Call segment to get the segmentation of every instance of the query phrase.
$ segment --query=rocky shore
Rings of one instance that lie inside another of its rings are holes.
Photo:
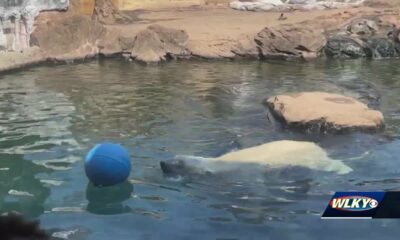
[[[177,59],[201,58],[206,59],[240,59],[244,58],[263,60],[273,59],[303,61],[310,61],[322,58],[342,59],[357,58],[375,59],[400,57],[400,24],[399,8],[385,5],[378,7],[363,6],[357,8],[283,12],[269,11],[265,12],[239,11],[227,7],[189,7],[178,9],[171,9],[144,11],[118,11],[108,0],[97,0],[91,15],[84,14],[76,10],[75,0],[71,0],[68,11],[55,11],[43,12],[36,18],[32,30],[28,32],[22,15],[22,24],[14,23],[20,31],[14,31],[12,42],[5,51],[0,52],[0,72],[12,70],[44,62],[69,62],[93,58],[97,56],[117,56],[127,60],[151,64]],[[382,112],[369,108],[368,103],[346,96],[324,92],[297,92],[268,97],[264,102],[273,117],[285,126],[308,132],[328,134],[355,131],[373,132],[381,130],[385,124]],[[22,33],[29,33],[28,37]]]
[[[45,61],[70,61],[95,57],[99,55],[106,56],[119,56],[146,63],[154,63],[167,60],[196,57],[210,59],[252,58],[259,59],[311,60],[324,57],[333,58],[375,58],[396,57],[400,55],[399,31],[397,25],[400,19],[398,8],[385,5],[381,8],[365,6],[357,8],[286,12],[284,21],[280,16],[281,12],[258,12],[236,11],[226,7],[193,7],[152,11],[142,11],[119,12],[104,1],[99,1],[94,10],[93,16],[86,16],[74,11],[74,0],[71,0],[69,10],[65,12],[43,12],[36,18],[33,30],[29,38],[29,47],[18,51],[4,51],[0,53],[0,71],[10,70]]]

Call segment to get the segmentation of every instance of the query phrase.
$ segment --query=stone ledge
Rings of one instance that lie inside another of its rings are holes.
[[[372,110],[365,104],[353,98],[337,94],[322,92],[303,92],[274,96],[265,100],[265,103],[269,108],[274,116],[290,127],[304,129],[312,132],[333,133],[358,130],[363,131],[376,131],[382,128],[384,123],[384,118],[382,113],[376,110]]]

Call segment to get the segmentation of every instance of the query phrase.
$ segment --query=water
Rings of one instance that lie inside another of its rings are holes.
[[[267,62],[173,62],[156,66],[147,66],[116,60],[101,60],[80,64],[36,67],[0,77],[0,207],[2,211],[16,210],[40,219],[43,227],[52,232],[55,238],[104,240],[114,239],[317,239],[360,238],[364,229],[369,228],[367,239],[392,239],[400,233],[400,222],[391,220],[330,221],[319,218],[334,190],[397,190],[400,182],[399,142],[400,124],[400,87],[398,62],[394,60],[302,63]],[[317,142],[334,158],[341,159],[355,170],[352,174],[344,175],[300,169],[278,169],[271,171],[244,170],[225,174],[187,177],[182,179],[168,179],[163,176],[158,163],[176,154],[209,157],[217,156],[230,151],[280,139],[310,140]],[[321,90],[354,96],[381,110],[385,114],[386,128],[382,133],[327,136],[303,133],[286,129],[275,121],[268,121],[266,108],[260,103],[265,97],[287,92]],[[88,150],[97,143],[104,140],[118,141],[130,149],[134,168],[129,182],[112,188],[100,189],[92,187],[85,178],[82,160]]]

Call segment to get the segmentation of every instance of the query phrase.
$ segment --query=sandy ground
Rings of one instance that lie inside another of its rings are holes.
[[[109,28],[115,28],[121,31],[123,37],[133,39],[139,31],[144,29],[151,24],[159,24],[166,27],[185,30],[189,36],[189,41],[188,46],[193,55],[206,58],[232,58],[236,56],[232,51],[239,42],[249,45],[255,35],[266,27],[273,27],[284,24],[292,24],[306,22],[305,24],[325,24],[324,28],[329,28],[331,24],[335,29],[340,28],[350,20],[358,16],[367,15],[380,14],[384,13],[384,9],[379,9],[367,7],[354,8],[350,9],[339,9],[312,11],[296,11],[283,14],[288,18],[284,21],[278,20],[281,12],[255,12],[234,10],[228,7],[205,6],[201,7],[193,7],[176,9],[124,12],[134,18],[135,20],[129,24],[121,25],[110,25]]]
[[[134,36],[139,31],[147,27],[148,25],[157,23],[167,27],[178,29],[182,29],[186,31],[192,40],[236,39],[241,35],[252,35],[258,32],[266,26],[276,26],[282,24],[291,24],[321,18],[321,17],[328,18],[339,13],[359,14],[366,12],[373,12],[376,10],[368,7],[349,9],[341,9],[301,12],[299,11],[289,13],[285,13],[287,20],[283,21],[279,21],[280,12],[254,12],[233,10],[227,7],[200,7],[196,8],[190,8],[174,10],[172,9],[165,10],[145,11],[137,13],[133,12],[129,14],[135,14],[139,20],[131,24],[117,26],[126,34]]]

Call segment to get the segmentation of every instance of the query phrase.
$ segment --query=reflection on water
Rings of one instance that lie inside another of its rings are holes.
[[[329,239],[358,237],[360,229],[371,228],[371,238],[390,239],[400,231],[397,222],[374,223],[370,222],[332,222],[320,220],[319,216],[334,190],[368,190],[397,189],[400,180],[399,165],[400,83],[396,78],[400,72],[395,61],[364,62],[358,61],[305,63],[257,62],[174,62],[157,66],[147,66],[115,60],[100,61],[76,65],[44,66],[0,77],[0,207],[2,211],[16,210],[33,217],[40,217],[44,226],[57,236],[72,239],[246,239]],[[353,96],[383,111],[387,122],[384,132],[372,135],[358,133],[334,136],[312,135],[289,130],[267,117],[267,111],[261,103],[265,97],[286,92],[322,90]],[[164,177],[159,167],[159,161],[170,158],[176,154],[209,157],[217,156],[230,151],[281,139],[309,140],[318,142],[334,159],[341,159],[356,170],[350,175],[341,176],[299,168],[271,169],[246,168],[222,174],[197,176],[175,179]],[[130,150],[134,168],[128,182],[109,188],[97,188],[89,184],[84,174],[82,160],[87,150],[103,139],[123,143]]]
[[[99,188],[88,182],[86,193],[86,198],[88,201],[87,207],[87,211],[96,214],[117,214],[129,212],[130,208],[126,206],[123,206],[122,202],[128,200],[131,196],[133,189],[132,183],[126,182],[116,186],[106,187]]]
[[[22,155],[12,154],[0,154],[0,167],[5,170],[0,171],[0,209],[5,212],[14,210],[20,212],[22,212],[32,217],[37,217],[43,213],[44,209],[43,205],[46,199],[50,194],[50,190],[42,185],[42,183],[34,176],[44,170],[29,161],[25,161]]]

